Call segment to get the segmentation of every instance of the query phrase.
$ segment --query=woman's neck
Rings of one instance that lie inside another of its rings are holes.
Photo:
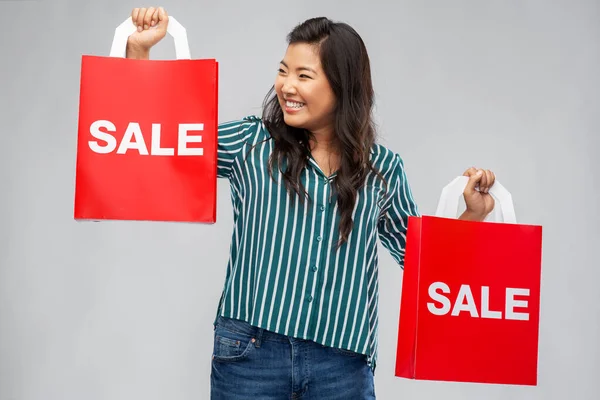
[[[339,152],[339,144],[334,134],[332,129],[327,129],[312,131],[312,136],[310,140],[310,148],[312,152],[322,152],[338,154]]]

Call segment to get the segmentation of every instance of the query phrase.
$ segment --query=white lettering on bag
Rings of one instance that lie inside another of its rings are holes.
[[[120,143],[118,143],[116,138],[112,133],[117,131],[116,127],[111,121],[105,120],[99,120],[92,123],[90,127],[90,133],[96,140],[91,140],[88,142],[91,150],[99,154],[108,154],[116,151],[117,154],[126,154],[128,150],[136,150],[141,155],[164,156],[173,156],[176,149],[167,147],[161,147],[161,124],[152,124],[152,128],[150,148],[149,152],[142,133],[139,123],[130,121],[124,133]],[[191,143],[202,143],[202,135],[190,135],[189,132],[196,131],[203,131],[205,125],[201,123],[187,123],[178,125],[178,140],[177,155],[188,156],[203,156],[203,148],[199,147],[187,147]],[[98,141],[107,142],[102,146]]]
[[[457,316],[464,311],[470,313],[471,317],[477,318],[498,319],[503,319],[502,311],[496,311],[490,310],[489,304],[490,292],[489,286],[481,286],[481,316],[479,315],[477,306],[472,293],[470,286],[465,284],[461,285],[453,307],[450,299],[443,294],[450,294],[450,288],[445,282],[434,282],[429,287],[428,291],[429,297],[437,303],[431,302],[427,302],[427,308],[432,314],[440,316],[448,314],[450,311],[452,316]],[[528,300],[517,300],[514,296],[529,296],[531,290],[519,288],[506,288],[505,293],[505,302],[504,319],[511,320],[520,320],[525,321],[529,320],[529,313],[525,312],[516,312],[514,308],[528,308]]]

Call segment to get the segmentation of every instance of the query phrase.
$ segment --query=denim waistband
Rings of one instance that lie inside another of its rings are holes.
[[[256,341],[257,346],[260,346],[260,341],[269,341],[289,343],[291,339],[290,337],[273,332],[251,325],[245,321],[219,316],[217,319],[215,328],[224,329],[236,333],[244,334],[253,337]]]

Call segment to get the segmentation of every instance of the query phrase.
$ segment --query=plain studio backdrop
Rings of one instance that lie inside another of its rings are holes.
[[[259,113],[286,47],[285,35],[306,17],[325,16],[350,23],[364,37],[372,63],[380,141],[402,155],[420,211],[433,215],[442,187],[472,165],[492,169],[501,183],[513,194],[518,222],[544,225],[538,387],[414,381],[393,377],[403,271],[380,245],[380,358],[375,379],[378,399],[600,399],[600,267],[595,249],[600,243],[598,158],[600,121],[600,3],[596,1],[539,0],[349,1],[164,1],[161,5],[127,1],[53,0],[0,2],[3,16],[0,26],[1,75],[0,190],[0,400],[53,400],[208,399],[213,321],[224,278],[232,229],[232,211],[227,180],[218,180],[218,221],[215,225],[127,222],[88,223],[72,220],[81,55],[108,55],[115,29],[137,6],[162,5],[187,28],[192,58],[216,58],[220,63],[220,122]],[[174,59],[173,41],[169,35],[150,53],[153,59]],[[153,95],[153,82],[147,81],[147,91],[134,94],[140,97]],[[490,249],[490,257],[502,249]]]

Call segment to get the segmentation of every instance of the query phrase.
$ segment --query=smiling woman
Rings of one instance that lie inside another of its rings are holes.
[[[275,84],[275,88],[280,106],[284,113],[284,120],[286,124],[296,127],[302,127],[316,136],[329,137],[333,131],[332,121],[333,122],[335,103],[335,97],[319,58],[319,46],[303,43],[294,43],[289,46],[279,69]]]
[[[300,175],[308,155],[312,156],[326,176],[336,175],[335,185],[340,216],[341,243],[346,241],[352,228],[352,213],[356,200],[356,193],[362,186],[368,173],[372,172],[381,177],[372,165],[370,153],[375,140],[375,134],[371,114],[373,98],[369,59],[363,41],[353,28],[343,23],[333,23],[326,18],[312,18],[297,26],[288,36],[289,44],[274,84],[275,97],[268,99],[273,90],[267,96],[263,118],[267,128],[276,141],[271,162],[272,169],[285,158],[289,170],[283,173],[286,187],[300,196],[304,196]]]
[[[408,217],[419,215],[399,154],[375,142],[375,131],[372,118],[373,96],[369,57],[362,39],[351,26],[324,18],[312,18],[298,25],[288,34],[288,45],[271,89],[265,98],[262,118],[251,116],[218,125],[218,176],[230,180],[235,224],[225,282],[216,317],[211,379],[211,399],[375,399],[374,374],[378,350],[378,272],[377,237],[399,265],[403,266]],[[165,36],[168,17],[163,8],[133,9],[132,18],[139,28],[128,40],[127,58],[147,59],[151,47]],[[487,191],[494,182],[493,172],[470,169],[464,173],[471,178],[464,194],[468,209],[460,218],[482,220],[493,208],[493,201]]]

